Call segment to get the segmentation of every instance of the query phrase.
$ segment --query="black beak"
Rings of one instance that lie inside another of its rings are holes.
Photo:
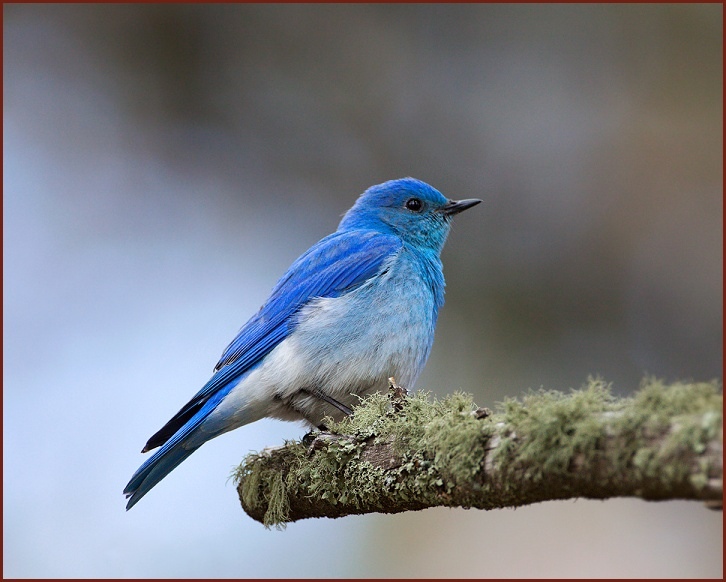
[[[458,201],[451,200],[446,204],[442,207],[442,211],[445,216],[452,216],[470,208],[483,201],[479,199],[466,199]]]

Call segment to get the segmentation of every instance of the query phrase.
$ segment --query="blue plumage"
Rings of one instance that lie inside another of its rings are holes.
[[[451,216],[481,201],[477,200],[451,201],[430,186],[412,177],[388,182],[369,188],[344,216],[336,232],[322,239],[297,259],[273,289],[266,303],[243,327],[223,353],[210,380],[166,425],[150,438],[142,452],[162,447],[136,471],[125,489],[129,510],[139,499],[208,439],[264,417],[306,421],[319,426],[326,415],[336,418],[357,404],[359,397],[387,387],[387,378],[394,375],[401,385],[411,387],[422,370],[431,349],[438,310],[443,303],[444,281],[439,255],[448,234]]]

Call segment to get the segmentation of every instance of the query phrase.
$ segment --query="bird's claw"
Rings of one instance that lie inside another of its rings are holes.
[[[322,432],[315,434],[311,432],[304,436],[303,439],[304,444],[310,443],[308,446],[308,456],[312,456],[314,452],[323,448],[328,445],[342,440],[346,440],[351,442],[355,442],[355,438],[348,435],[342,435],[326,432]],[[306,443],[304,439],[308,437],[312,438],[312,441],[308,440]]]
[[[389,397],[396,412],[399,412],[404,408],[405,400],[409,394],[406,388],[399,386],[396,382],[394,377],[388,377],[389,387]]]

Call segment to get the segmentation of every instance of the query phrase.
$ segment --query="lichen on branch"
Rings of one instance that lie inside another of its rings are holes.
[[[520,506],[553,499],[634,496],[652,500],[688,499],[719,503],[722,498],[722,396],[719,382],[667,384],[648,378],[631,398],[616,398],[603,380],[591,378],[585,387],[567,394],[541,390],[499,404],[493,412],[477,407],[470,396],[459,392],[438,401],[421,392],[405,398],[399,394],[374,394],[363,401],[352,416],[339,423],[329,422],[330,432],[313,432],[300,441],[287,442],[284,447],[248,456],[234,474],[243,508],[250,516],[270,527],[309,517],[333,517],[374,512],[394,513],[436,506],[459,506],[486,509]]]

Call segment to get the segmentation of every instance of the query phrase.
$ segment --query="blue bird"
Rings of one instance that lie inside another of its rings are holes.
[[[266,417],[306,422],[320,427],[325,416],[341,420],[359,401],[359,397],[387,388],[391,375],[403,386],[412,387],[423,368],[431,350],[438,313],[444,301],[444,279],[440,257],[453,216],[481,202],[477,199],[453,201],[422,181],[406,177],[376,185],[365,191],[342,219],[337,231],[319,241],[297,259],[281,278],[260,310],[246,323],[224,351],[209,382],[146,443],[142,453],[160,447],[135,473],[124,490],[129,510],[159,482],[205,442],[228,431]]]

